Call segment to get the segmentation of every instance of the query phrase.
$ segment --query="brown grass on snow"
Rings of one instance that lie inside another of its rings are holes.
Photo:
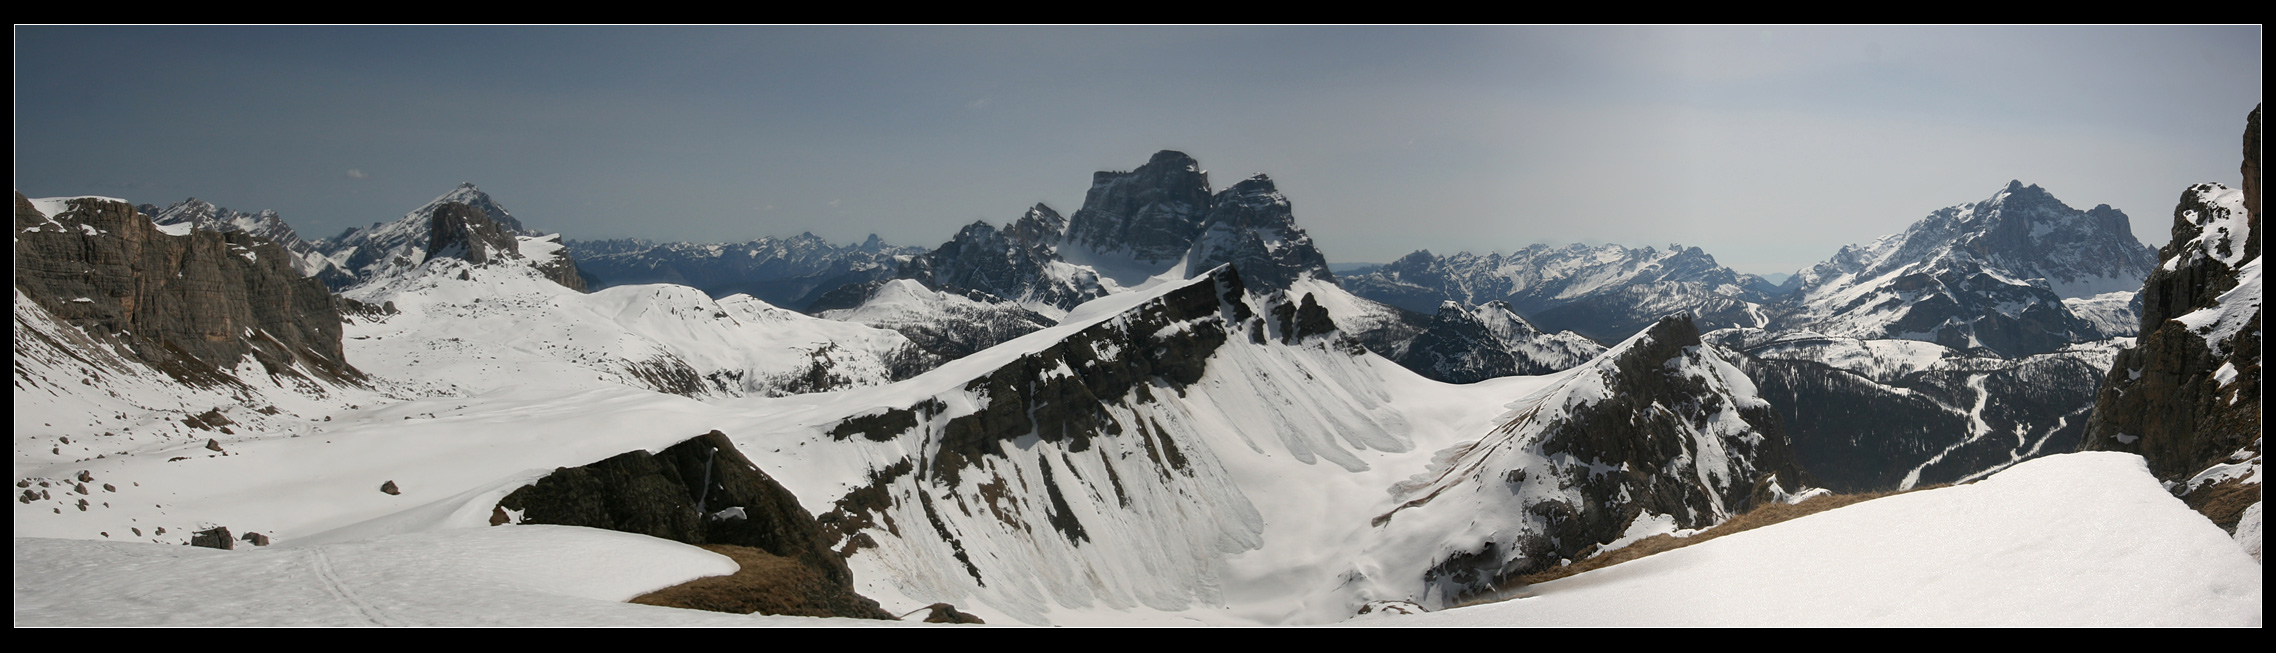
[[[700,547],[732,558],[741,568],[734,574],[701,578],[636,597],[630,603],[733,613],[829,617],[854,615],[840,614],[844,607],[828,605],[834,595],[852,596],[850,592],[833,586],[818,572],[794,560],[774,555],[757,548],[733,545],[707,544]]]
[[[1567,577],[1722,537],[1821,512],[1887,496],[1945,486],[1935,485],[1906,490],[1870,493],[1821,495],[1798,504],[1772,503],[1763,505],[1688,537],[1679,538],[1671,535],[1657,535],[1640,540],[1620,549],[1557,567],[1512,579],[1499,588],[1493,595],[1507,596],[1512,589]]]

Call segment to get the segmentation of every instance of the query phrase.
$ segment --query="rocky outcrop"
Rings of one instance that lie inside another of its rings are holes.
[[[376,222],[366,228],[351,228],[332,238],[317,241],[311,244],[344,269],[355,275],[359,282],[367,281],[391,270],[417,266],[433,249],[429,239],[435,234],[433,219],[440,208],[449,204],[459,204],[488,219],[498,231],[519,236],[540,236],[538,232],[526,229],[521,222],[490,196],[470,183],[462,184],[392,222]]]
[[[168,235],[129,204],[98,198],[53,199],[49,216],[19,193],[16,197],[16,286],[24,296],[64,322],[113,341],[135,358],[184,382],[205,386],[230,382],[232,369],[249,356],[272,375],[300,375],[337,382],[359,382],[364,376],[342,356],[342,318],[323,282],[301,275],[291,254],[275,244],[242,231],[224,232],[194,229],[181,236]]]
[[[1067,234],[1068,242],[1101,253],[1117,253],[1136,261],[1165,265],[1181,258],[1199,234],[1212,200],[1207,174],[1193,158],[1181,152],[1165,150],[1155,153],[1146,164],[1128,172],[1097,171],[1082,207],[1071,218]]]
[[[354,275],[330,261],[310,243],[304,240],[272,209],[253,214],[230,210],[193,197],[163,208],[145,204],[137,207],[161,227],[184,227],[224,232],[242,231],[268,240],[294,254],[295,265],[303,275],[317,278],[336,291],[354,282]]]
[[[581,293],[586,290],[585,282],[567,251],[561,246],[557,235],[538,237],[533,242],[547,250],[542,258],[524,255],[521,245],[523,238],[475,205],[447,202],[434,208],[429,224],[424,259],[455,258],[479,265],[486,265],[511,260],[528,259],[544,277]]]
[[[1057,244],[1067,231],[1067,221],[1049,207],[1039,203],[1000,231],[982,221],[965,226],[955,237],[929,253],[913,258],[901,271],[899,277],[917,280],[931,288],[963,294],[976,292],[1028,306],[1061,312],[1108,293],[1094,271],[1067,265],[1057,252]]]
[[[451,202],[437,206],[429,223],[429,233],[425,254],[428,259],[447,257],[459,258],[479,265],[510,258],[521,258],[517,239],[499,223],[477,209],[463,203]]]
[[[2250,548],[2258,555],[2257,513],[2260,505],[2262,292],[2259,176],[2262,112],[2257,106],[2249,117],[2244,139],[2243,190],[2205,182],[2185,190],[2175,210],[2171,241],[2159,253],[2161,263],[2143,284],[2141,333],[2135,346],[2120,353],[2106,379],[2083,445],[2086,449],[2136,452],[2148,460],[2152,471],[2193,507],[2246,540],[2239,523],[2250,523]]]
[[[1303,276],[1332,282],[1336,281],[1325,260],[1305,231],[1296,225],[1289,200],[1278,190],[1270,178],[1260,173],[1215,195],[1201,227],[1185,257],[1188,264],[1185,274],[1190,277],[1229,263],[1243,272],[1247,286],[1263,290],[1284,290]]]
[[[1542,391],[1511,405],[1500,426],[1483,440],[1440,454],[1447,461],[1432,468],[1461,471],[1422,477],[1394,488],[1394,495],[1412,498],[1375,520],[1379,526],[1402,519],[1443,520],[1459,514],[1519,514],[1525,527],[1497,531],[1476,547],[1447,554],[1425,573],[1433,598],[1448,603],[1502,586],[1508,579],[1588,556],[1641,521],[1664,520],[1678,528],[1702,528],[1801,488],[1806,479],[1795,460],[1778,416],[1719,348],[1703,344],[1690,317],[1678,314],[1664,319]]]
[[[820,525],[788,491],[737,450],[727,436],[715,430],[656,452],[634,451],[580,467],[563,468],[506,496],[497,507],[519,523],[582,526],[642,534],[692,544],[721,544],[748,547],[794,562],[811,573],[782,575],[794,579],[818,576],[822,583],[803,592],[802,607],[829,613],[814,615],[890,619],[874,602],[853,591],[853,574],[842,559],[829,548]]]

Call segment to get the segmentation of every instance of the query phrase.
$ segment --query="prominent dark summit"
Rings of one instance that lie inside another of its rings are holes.
[[[1128,172],[1096,172],[1082,208],[1072,216],[1066,240],[1097,252],[1123,252],[1132,260],[1161,264],[1171,263],[1183,255],[1200,232],[1202,220],[1213,202],[1207,175],[1193,158],[1181,152],[1166,150],[1155,153],[1147,164]]]

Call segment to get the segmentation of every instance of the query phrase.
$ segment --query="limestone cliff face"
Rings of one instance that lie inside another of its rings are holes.
[[[2259,212],[2260,108],[2249,115],[2244,142],[2243,189],[2230,189],[2218,183],[2197,184],[2185,190],[2175,211],[2171,242],[2160,251],[2161,263],[2144,283],[2141,334],[2136,346],[2119,353],[2101,392],[2082,448],[2136,452],[2146,457],[2153,472],[2193,507],[2232,532],[2248,520],[2256,547],[2260,486],[2257,475],[2261,446],[2261,217]]]
[[[185,382],[208,385],[226,382],[230,370],[249,355],[271,374],[299,374],[352,383],[363,377],[342,355],[342,319],[323,281],[301,275],[290,252],[264,239],[242,232],[191,231],[181,236],[168,235],[128,203],[97,198],[55,199],[46,212],[18,192],[15,206],[16,288],[57,318],[115,343],[135,357]]]

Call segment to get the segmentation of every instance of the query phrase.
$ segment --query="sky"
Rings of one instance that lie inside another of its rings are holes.
[[[15,27],[15,188],[31,197],[93,194],[163,205],[194,196],[236,210],[275,209],[309,239],[400,216],[464,181],[476,182],[530,227],[579,239],[624,237],[721,242],[809,232],[844,243],[875,233],[896,244],[935,246],[975,219],[1002,225],[1038,201],[1072,215],[1096,170],[1129,170],[1164,148],[1192,154],[1220,189],[1255,173],[1270,174],[1331,262],[1386,262],[1412,251],[1510,251],[1534,244],[1696,245],[1742,273],[1790,272],[1828,258],[1840,247],[1896,232],[1938,208],[1988,198],[2012,179],[2040,185],[2077,209],[2107,203],[2126,212],[2145,245],[2163,245],[2181,189],[2201,180],[2237,184],[2243,119],[2262,98],[2261,27],[1281,27],[215,28]]]

